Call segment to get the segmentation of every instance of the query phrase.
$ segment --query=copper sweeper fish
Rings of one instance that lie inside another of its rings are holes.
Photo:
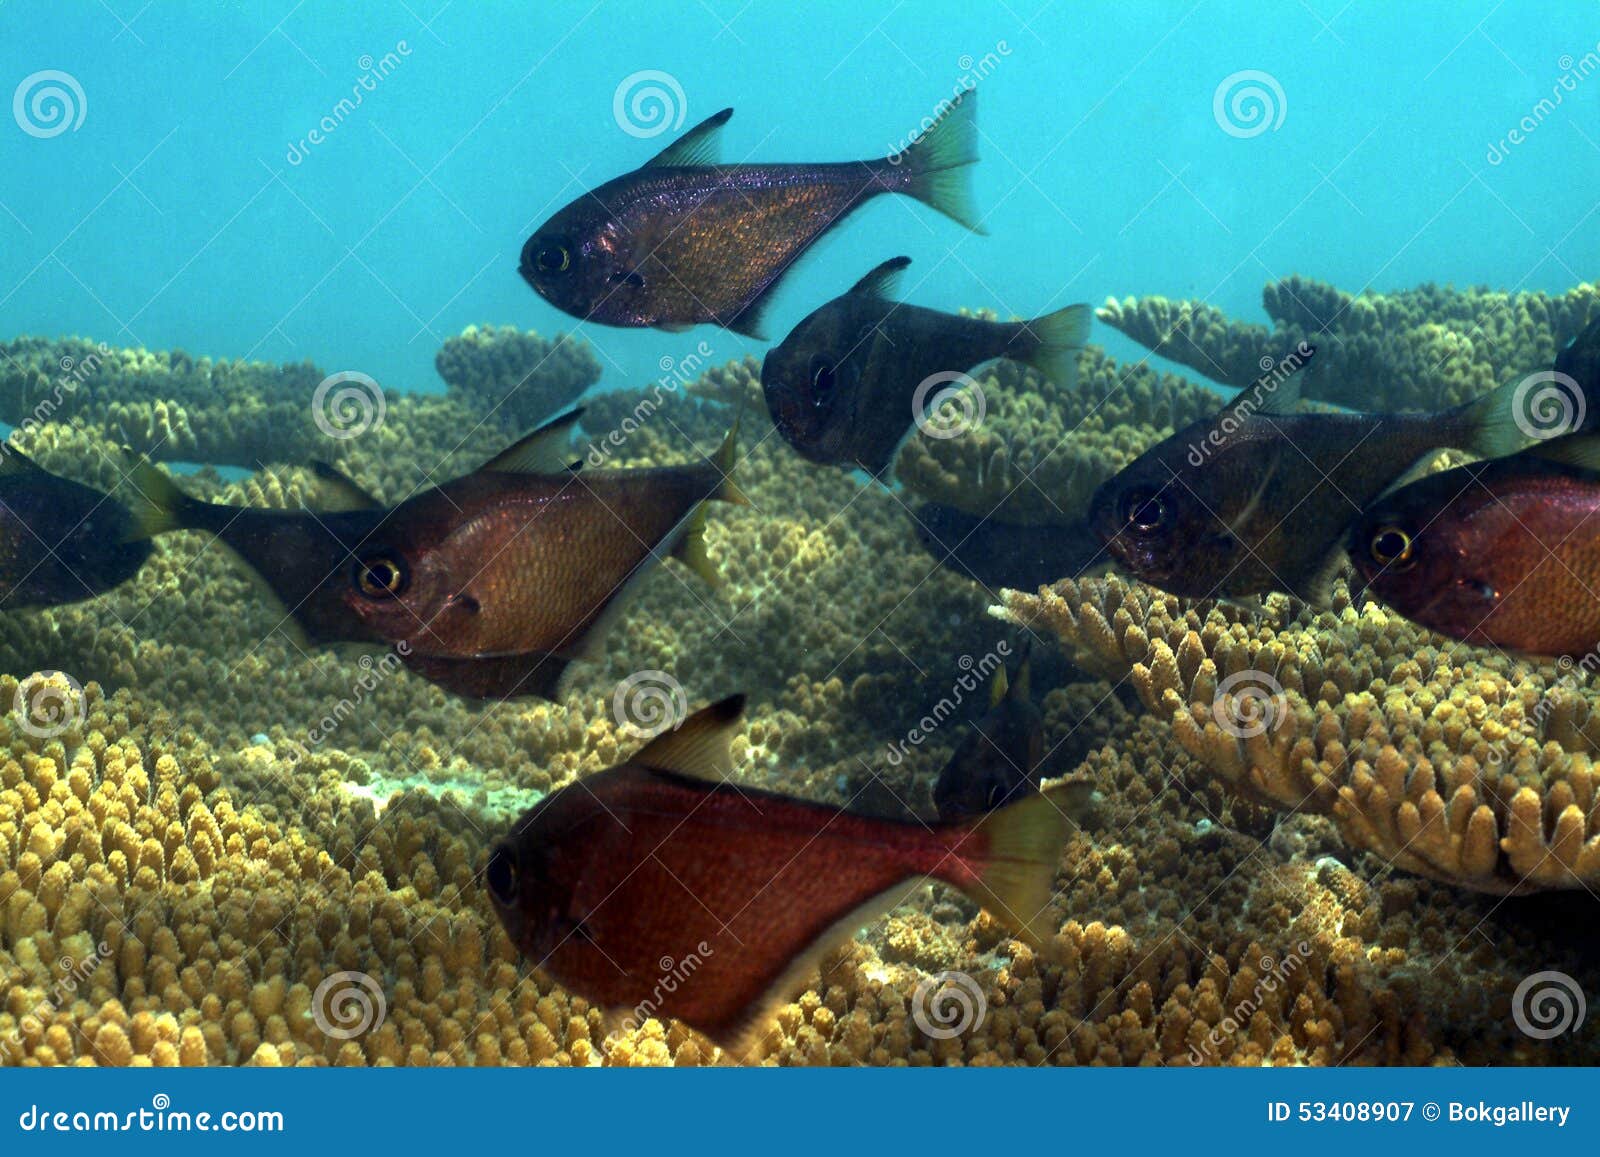
[[[149,538],[128,506],[105,492],[50,473],[8,444],[0,444],[0,612],[26,608],[58,606],[90,599],[110,591],[132,578],[153,551]]]
[[[730,107],[710,117],[637,170],[611,180],[562,208],[526,240],[519,273],[542,298],[575,317],[615,326],[681,329],[705,322],[762,339],[761,316],[785,272],[808,247],[862,204],[882,194],[906,194],[982,234],[970,191],[970,167],[978,158],[974,92],[969,90],[947,105],[932,126],[903,152],[888,158],[839,164],[718,164],[720,130],[733,114]]]
[[[861,468],[878,477],[888,469],[913,428],[932,417],[943,386],[965,381],[966,371],[999,357],[1030,365],[1061,388],[1072,385],[1077,359],[1088,337],[1091,314],[1088,305],[1074,305],[1029,321],[1000,322],[957,315],[896,302],[898,279],[911,260],[901,256],[879,265],[845,294],[816,309],[766,355],[762,369],[762,388],[776,428],[798,453],[815,462]]]
[[[1383,498],[1352,527],[1347,548],[1363,589],[1417,624],[1465,642],[1539,655],[1580,657],[1600,647],[1600,438],[1579,435],[1510,457],[1471,464],[1429,475]]]
[[[159,471],[148,481],[171,526],[209,531],[244,557],[263,577],[313,642],[373,643],[396,647],[409,669],[450,691],[470,698],[555,697],[569,662],[593,656],[636,582],[661,558],[674,556],[715,586],[719,579],[704,550],[705,503],[745,501],[730,477],[736,448],[732,430],[715,458],[695,465],[581,472],[570,467],[567,442],[580,410],[555,418],[477,470],[385,509],[375,504],[343,512],[242,510],[183,497]]]
[[[771,1010],[809,982],[821,956],[907,897],[915,883],[931,878],[958,888],[1029,942],[1040,943],[1054,928],[1048,907],[1071,816],[1093,795],[1087,783],[1064,784],[976,820],[946,825],[876,819],[730,782],[729,740],[743,716],[743,695],[707,707],[642,748],[631,760],[557,791],[529,811],[491,853],[484,876],[493,904],[511,940],[537,968],[614,1015],[675,1017],[731,1050],[743,1051],[765,1026]],[[694,953],[693,972],[664,986],[662,971]]]
[[[1474,401],[1434,413],[1289,412],[1298,399],[1298,380],[1291,375],[1315,353],[1304,345],[1269,375],[1243,390],[1216,417],[1200,420],[1160,442],[1098,488],[1091,501],[1088,519],[1120,569],[1171,594],[1200,598],[1231,598],[1280,591],[1325,606],[1334,575],[1343,562],[1346,531],[1367,506],[1445,448],[1463,449],[1485,459],[1511,454],[1539,441],[1537,417],[1520,411],[1530,402],[1522,382],[1512,381]],[[1600,396],[1588,408],[1592,420],[1600,415]]]
[[[941,820],[952,822],[978,816],[1021,801],[1040,789],[1044,754],[1042,714],[1031,700],[1031,644],[1025,641],[1011,677],[1002,665],[994,676],[987,713],[973,723],[940,773],[932,795]]]

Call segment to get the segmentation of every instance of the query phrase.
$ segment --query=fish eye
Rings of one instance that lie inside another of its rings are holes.
[[[408,584],[409,577],[406,569],[400,561],[390,556],[382,555],[367,559],[357,560],[354,570],[354,582],[360,593],[369,598],[378,599],[395,597],[403,593]]]
[[[1147,487],[1137,487],[1127,492],[1123,497],[1121,507],[1122,523],[1136,530],[1148,532],[1158,529],[1166,518],[1166,507],[1158,491]]]
[[[541,272],[550,273],[563,272],[569,268],[571,260],[570,252],[566,247],[558,244],[552,244],[541,248],[538,252],[535,259],[537,267]]]
[[[836,385],[836,372],[833,364],[821,359],[814,359],[811,369],[811,386],[816,396],[816,404],[821,404],[830,398]]]
[[[516,903],[517,895],[517,873],[513,854],[507,846],[503,844],[496,847],[487,866],[485,874],[486,882],[494,899],[503,906],[510,907]]]
[[[1369,542],[1369,552],[1372,560],[1379,565],[1398,571],[1408,569],[1414,562],[1414,543],[1411,535],[1400,526],[1386,525],[1375,531]]]

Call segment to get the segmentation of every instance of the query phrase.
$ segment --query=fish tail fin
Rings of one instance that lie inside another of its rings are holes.
[[[971,168],[978,160],[978,135],[975,119],[975,90],[968,89],[954,98],[929,128],[902,152],[889,159],[889,163],[906,170],[904,191],[978,234],[987,234],[976,205],[971,183]]]
[[[1087,304],[1075,304],[1025,323],[1021,332],[1032,347],[1018,357],[1047,378],[1060,389],[1071,389],[1076,382],[1078,357],[1087,343],[1093,312]]]
[[[1055,877],[1069,832],[1092,802],[1093,786],[1086,779],[1055,785],[1018,803],[990,813],[967,829],[987,845],[976,883],[969,883],[964,890],[998,920],[1016,929],[1022,938],[1036,945],[1043,943],[1054,930],[1048,927],[1047,912]]]
[[[709,461],[720,475],[720,479],[706,499],[698,503],[688,520],[674,553],[677,558],[712,587],[719,588],[723,585],[723,578],[710,559],[706,549],[705,534],[708,519],[707,508],[710,501],[721,501],[739,505],[749,505],[749,501],[732,476],[737,463],[737,439],[739,419],[735,418],[716,454]]]
[[[196,514],[207,505],[183,492],[171,477],[162,471],[147,457],[140,455],[132,460],[127,477],[132,493],[126,502],[132,520],[126,540],[135,541],[151,538],[159,534],[177,530],[196,528],[200,521]]]
[[[1600,411],[1600,399],[1588,399],[1586,390],[1567,375],[1537,374],[1505,383],[1485,395],[1456,409],[1469,422],[1469,432],[1461,448],[1485,459],[1507,456],[1550,438],[1585,431],[1593,420],[1584,421],[1590,410]]]

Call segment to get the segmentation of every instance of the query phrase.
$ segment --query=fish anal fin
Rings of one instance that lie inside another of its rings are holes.
[[[1087,802],[1080,782],[1070,782],[1052,787],[987,815],[970,826],[971,832],[984,840],[987,848],[977,880],[958,885],[1002,924],[1015,929],[1018,937],[1036,946],[1043,943],[1053,931],[1045,922],[1055,877],[1073,820],[1082,814]]]
[[[730,106],[721,110],[693,127],[646,163],[645,167],[696,167],[718,164],[720,157],[720,131],[734,113]]]
[[[1575,435],[1551,440],[1524,451],[1527,455],[1588,470],[1600,471],[1600,435]]]
[[[572,432],[582,417],[584,407],[574,407],[548,420],[481,466],[480,471],[491,472],[533,474],[558,474],[566,472],[571,461],[570,442]]]
[[[686,718],[682,723],[654,738],[635,754],[630,761],[652,769],[715,783],[723,783],[732,769],[730,742],[742,723],[746,699],[744,694],[736,694],[711,704]]]

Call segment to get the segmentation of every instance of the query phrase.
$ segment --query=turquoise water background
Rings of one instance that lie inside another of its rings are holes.
[[[607,386],[640,386],[704,339],[717,360],[764,348],[712,328],[678,335],[580,325],[534,296],[514,269],[522,241],[542,219],[583,190],[641,163],[677,135],[613,115],[620,84],[642,70],[668,74],[678,133],[727,104],[726,160],[816,161],[891,152],[966,77],[980,75],[978,196],[991,232],[980,238],[904,198],[883,198],[854,215],[815,248],[785,285],[768,319],[772,339],[880,261],[903,252],[915,258],[906,295],[921,304],[1034,315],[1076,300],[1147,294],[1200,298],[1257,321],[1263,283],[1296,272],[1354,291],[1439,282],[1560,290],[1595,276],[1600,211],[1600,10],[1592,3],[1274,3],[774,3],[479,3],[412,0],[358,4],[12,0],[0,6],[0,89],[15,99],[0,125],[0,329],[220,356],[299,361],[372,374],[390,388],[439,389],[432,362],[440,342],[470,323],[512,324],[546,333],[577,328],[600,353]],[[15,114],[16,87],[43,69],[69,73],[83,93],[64,132]],[[1268,109],[1217,110],[1219,84],[1245,69],[1269,74]],[[317,144],[300,145],[357,88],[363,96]],[[1131,357],[1135,347],[1100,327],[1096,339]]]

